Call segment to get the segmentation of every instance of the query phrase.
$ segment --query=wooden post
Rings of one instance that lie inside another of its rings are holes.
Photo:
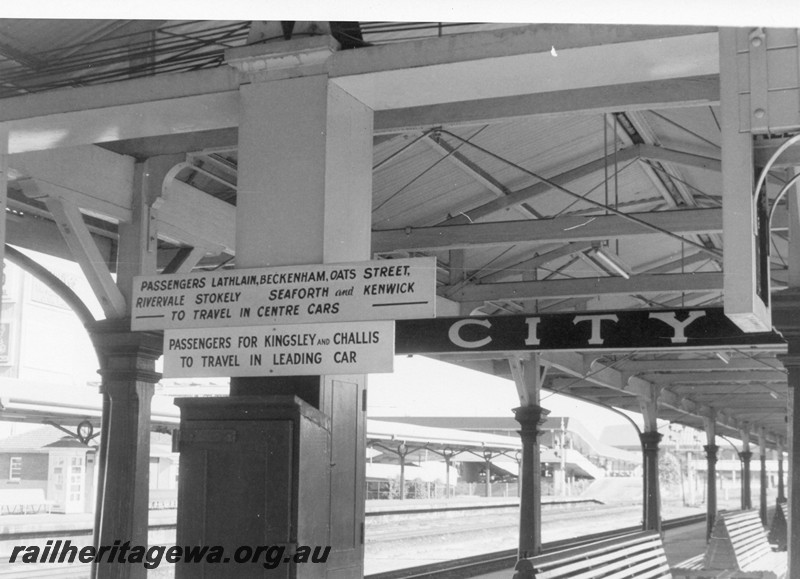
[[[238,137],[238,191],[236,207],[236,268],[362,261],[371,258],[373,111],[328,78],[325,62],[339,47],[332,37],[316,36],[230,49],[226,54],[227,62],[238,70],[240,109]],[[266,397],[270,395],[296,396],[330,418],[331,439],[328,459],[317,466],[331,481],[326,491],[327,507],[313,511],[303,505],[297,505],[302,526],[327,529],[331,551],[326,564],[298,568],[297,576],[359,577],[363,575],[366,412],[366,375],[313,376],[237,377],[231,378],[231,397]],[[255,509],[264,509],[255,495],[233,502],[228,517],[245,516]],[[260,475],[255,467],[239,474],[257,479]],[[260,545],[261,537],[255,529],[249,544]],[[181,469],[181,476],[206,476],[202,471],[193,475]],[[293,62],[292,75],[285,76],[288,61]],[[289,523],[275,522],[296,533]],[[224,478],[208,484],[224,485]],[[211,528],[218,522],[210,520],[206,524]]]

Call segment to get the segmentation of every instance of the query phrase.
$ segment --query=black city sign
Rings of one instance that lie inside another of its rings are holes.
[[[581,350],[686,349],[746,346],[782,346],[785,342],[778,332],[744,333],[725,316],[722,307],[696,309],[654,310],[639,310],[496,316],[397,320],[395,334],[395,354],[408,354],[467,352],[563,350]]]

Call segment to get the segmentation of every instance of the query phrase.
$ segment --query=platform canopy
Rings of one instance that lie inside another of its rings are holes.
[[[87,20],[0,20],[0,132],[9,132],[7,243],[80,261],[110,315],[125,306],[109,278],[116,271],[119,227],[134,217],[131,197],[134,163],[150,157],[166,159],[161,197],[152,200],[152,244],[162,273],[183,272],[234,266],[239,75],[250,45],[332,36],[336,39],[325,67],[333,83],[374,110],[372,255],[378,259],[436,256],[438,315],[495,315],[717,307],[725,305],[723,207],[732,202],[723,191],[720,95],[720,31],[714,27],[353,22],[344,23]],[[637,411],[642,398],[657,392],[660,417],[700,427],[711,418],[725,434],[764,433],[772,446],[786,435],[787,375],[776,357],[783,345],[672,352],[633,349],[622,352],[563,351],[542,353],[547,389]],[[778,205],[769,238],[771,291],[781,291],[789,281],[786,199]],[[502,375],[511,375],[509,361],[517,352],[445,354],[441,358]],[[761,164],[786,139],[762,139],[754,152]],[[775,197],[781,181],[769,179],[768,195]]]

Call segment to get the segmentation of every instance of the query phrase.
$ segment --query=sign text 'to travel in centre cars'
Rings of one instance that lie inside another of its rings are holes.
[[[132,330],[138,330],[255,326],[325,322],[383,320],[433,317],[435,310],[435,257],[361,262],[230,270],[176,275],[142,276],[135,278],[132,308]]]

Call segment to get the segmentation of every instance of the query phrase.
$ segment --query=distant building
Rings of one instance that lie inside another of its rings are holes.
[[[77,513],[92,512],[94,508],[95,459],[96,447],[82,444],[78,440],[51,426],[46,426],[0,441],[0,492],[0,496],[7,489],[40,489],[44,491],[44,497],[51,505],[51,511],[58,513]]]

